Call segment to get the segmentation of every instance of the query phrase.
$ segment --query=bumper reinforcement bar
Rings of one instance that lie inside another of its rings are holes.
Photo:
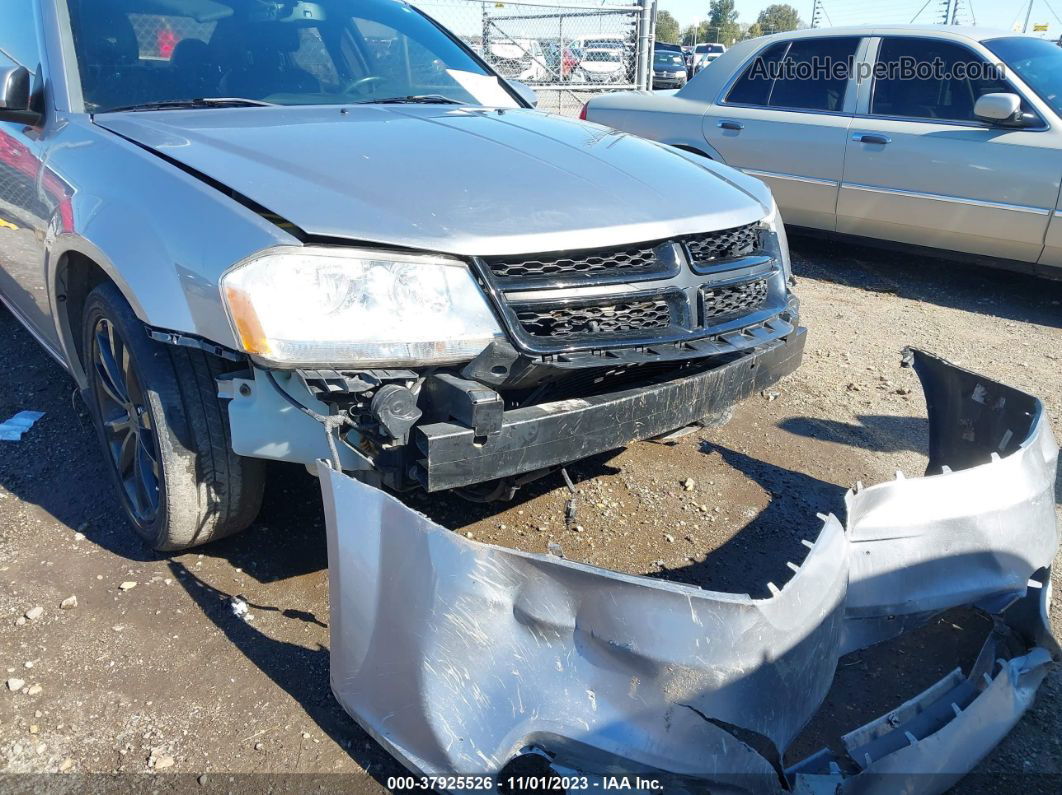
[[[414,434],[423,458],[417,471],[427,491],[443,490],[564,464],[681,428],[728,407],[764,389],[798,368],[802,355],[807,331],[798,327],[785,339],[768,342],[753,351],[699,374],[599,396],[546,403],[504,412],[500,431],[485,438],[478,437],[475,430],[459,423],[441,422],[418,426]]]

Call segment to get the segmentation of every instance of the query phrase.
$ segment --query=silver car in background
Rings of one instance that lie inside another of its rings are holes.
[[[263,492],[263,458],[315,466],[317,459],[396,491],[457,489],[473,499],[490,500],[567,463],[704,420],[796,368],[803,345],[783,228],[764,183],[687,153],[578,121],[532,112],[528,89],[507,81],[421,11],[397,0],[2,0],[0,15],[0,297],[76,380],[96,423],[125,511],[136,530],[156,549],[175,550],[237,532],[255,518]],[[522,75],[528,73],[519,40],[487,45]],[[682,194],[700,197],[694,204],[661,200]]]
[[[900,26],[817,29],[780,34],[739,43],[673,97],[631,93],[596,96],[584,111],[589,120],[686,149],[739,168],[768,182],[789,225],[984,259],[989,263],[1062,278],[1062,48],[1038,38],[977,29]],[[842,65],[840,71],[812,70],[815,62]]]

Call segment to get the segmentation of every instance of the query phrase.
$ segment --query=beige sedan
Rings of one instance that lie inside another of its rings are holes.
[[[1062,49],[1051,42],[1027,36],[978,29],[900,26],[812,29],[740,42],[678,92],[608,94],[591,99],[584,111],[586,119],[686,149],[739,168],[768,182],[788,225],[926,249],[1062,278]]]

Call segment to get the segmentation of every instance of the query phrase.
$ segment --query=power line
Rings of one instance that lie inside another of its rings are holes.
[[[913,16],[911,20],[912,25],[917,19],[926,9],[930,4],[933,0],[926,0],[917,13]]]

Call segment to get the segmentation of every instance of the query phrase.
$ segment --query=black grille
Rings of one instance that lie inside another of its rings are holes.
[[[648,271],[659,267],[654,246],[636,246],[620,249],[579,252],[531,257],[523,256],[510,258],[489,258],[485,261],[492,274],[500,280],[579,276],[584,274],[588,276],[602,275],[614,271]]]
[[[685,241],[694,262],[703,263],[746,256],[756,251],[758,240],[758,224],[754,224],[708,233],[688,238]]]
[[[766,302],[768,294],[768,283],[766,279],[742,284],[714,288],[704,287],[701,291],[705,325],[709,325],[715,320],[729,316],[751,312]]]
[[[580,335],[622,334],[628,332],[668,328],[671,324],[671,313],[668,301],[663,299],[620,301],[614,303],[550,308],[517,308],[516,313],[518,320],[528,334],[541,338],[565,338]]]

